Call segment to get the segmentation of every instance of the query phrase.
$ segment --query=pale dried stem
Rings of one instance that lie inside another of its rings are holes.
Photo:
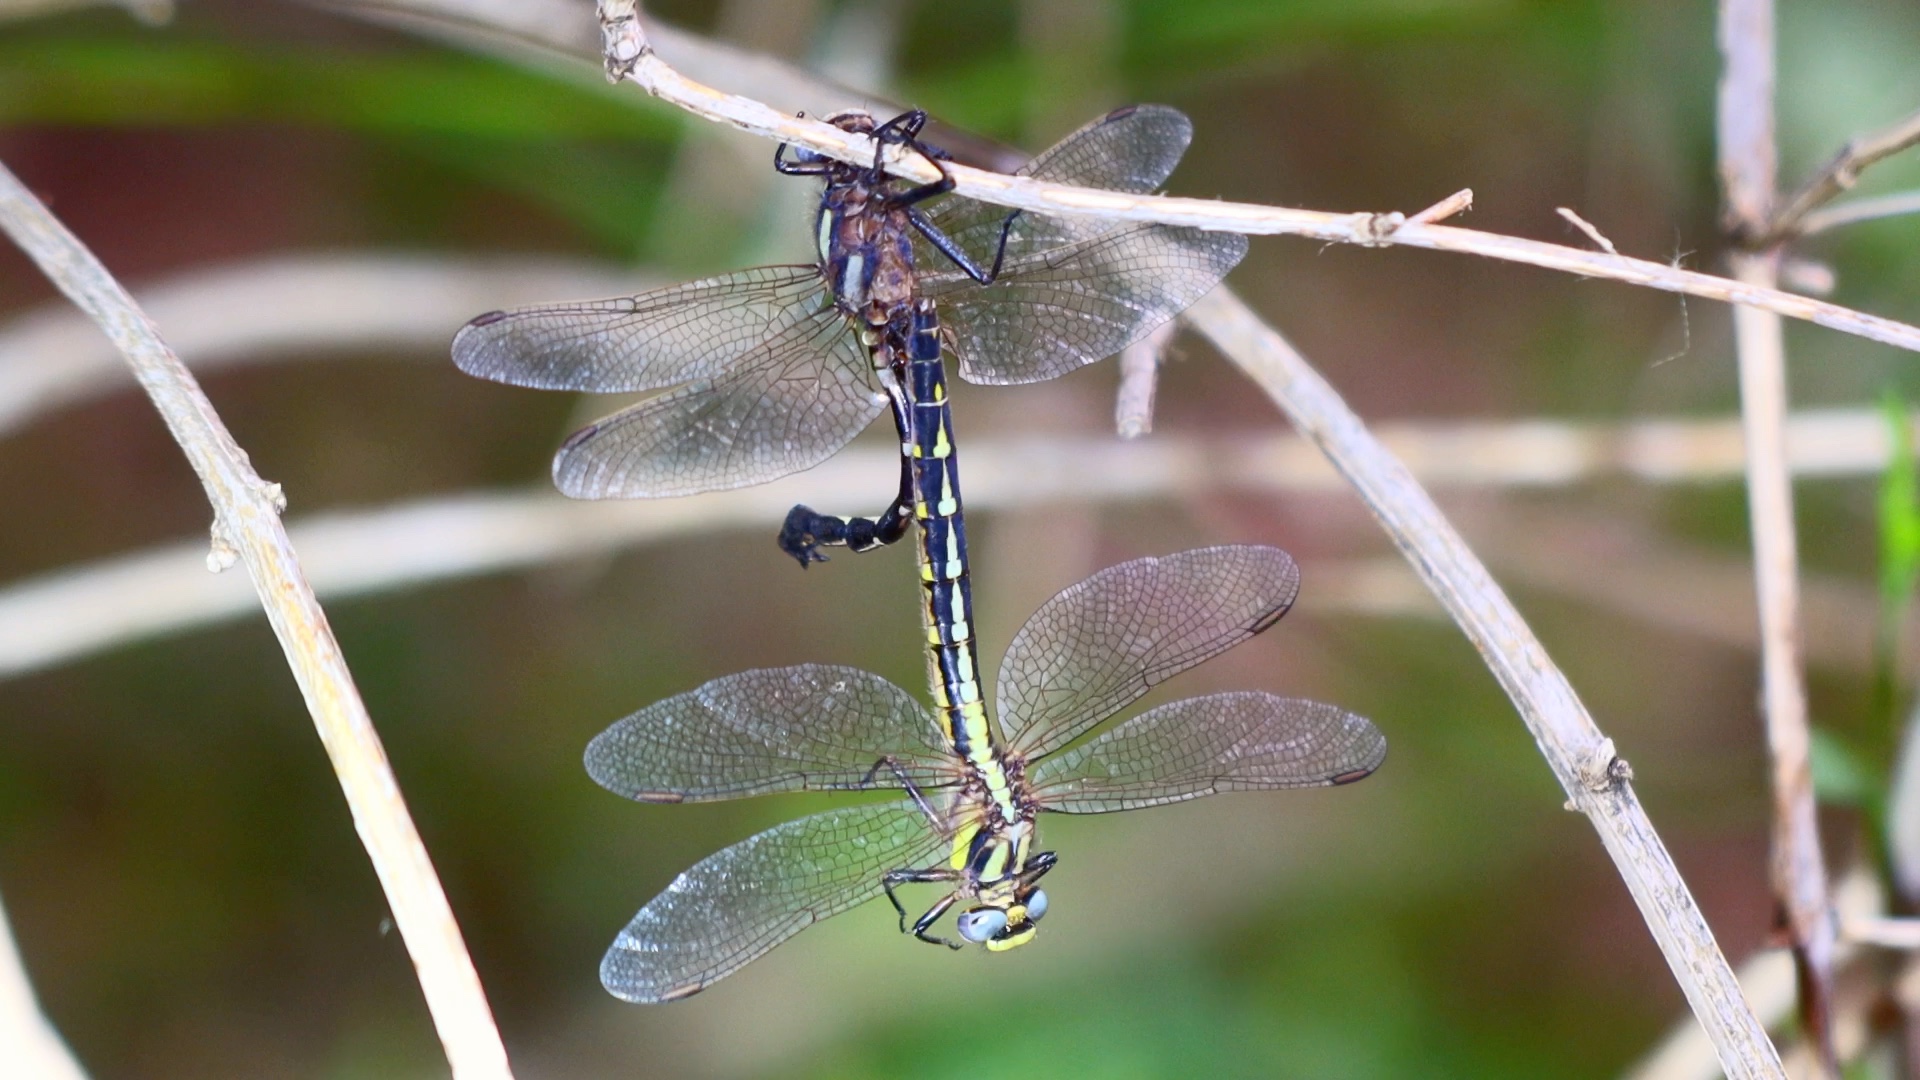
[[[1556,213],[1578,229],[1602,251],[1608,254],[1617,254],[1617,249],[1613,243],[1593,225],[1570,208],[1558,207]]]
[[[1463,189],[1408,217],[1406,222],[1416,224],[1428,224],[1444,220],[1470,209],[1473,203],[1473,193],[1471,189]]]
[[[1120,384],[1116,393],[1115,416],[1116,432],[1123,439],[1139,438],[1152,431],[1153,412],[1160,367],[1178,329],[1178,323],[1169,321],[1126,348],[1119,355]]]
[[[1743,306],[1733,312],[1747,458],[1747,490],[1760,628],[1764,719],[1771,770],[1773,806],[1769,881],[1799,968],[1801,1018],[1819,1075],[1837,1077],[1840,1068],[1833,1044],[1832,1003],[1837,932],[1819,834],[1811,766],[1811,741],[1801,655],[1800,601],[1791,481],[1784,448],[1788,396],[1783,323],[1774,312]],[[1719,39],[1725,65],[1719,96],[1720,170],[1726,193],[1730,229],[1740,236],[1765,232],[1774,205],[1777,162],[1773,100],[1775,40],[1772,0],[1721,0]],[[1778,286],[1778,252],[1737,252],[1732,258],[1733,277],[1758,288]]]
[[[1506,596],[1405,467],[1386,451],[1325,381],[1277,334],[1223,287],[1202,300],[1188,314],[1192,323],[1270,395],[1299,431],[1318,446],[1369,507],[1419,575],[1474,644],[1516,706],[1573,807],[1588,816],[1618,869],[1691,1007],[1712,1040],[1729,1077],[1783,1076],[1778,1054],[1750,1008],[1695,901],[1610,751],[1612,746]]]
[[[1873,164],[1920,144],[1920,110],[1881,131],[1853,139],[1791,197],[1765,226],[1757,246],[1769,246],[1797,235],[1818,231],[1813,217],[1814,211],[1855,186],[1862,171]],[[1818,227],[1832,227],[1829,220]]]
[[[1155,222],[1254,235],[1295,235],[1327,243],[1415,247],[1480,256],[1721,301],[1754,306],[1905,349],[1920,351],[1920,328],[1825,302],[1654,262],[1477,231],[1407,220],[1392,212],[1335,213],[1201,199],[1135,195],[1045,182],[949,163],[958,193],[977,200],[1046,214]],[[752,97],[722,92],[688,78],[654,52],[644,52],[625,74],[653,96],[708,120],[851,162],[871,162],[874,149],[868,140],[812,119],[793,116]],[[413,15],[412,26],[423,17],[478,26],[484,11],[466,11],[459,0],[323,0],[328,8],[387,17]],[[939,176],[923,158],[889,149],[884,158],[890,173],[926,182]],[[568,14],[564,29],[549,25],[540,31],[543,43],[576,42],[575,14]],[[772,75],[726,74],[728,83],[741,86],[778,82]],[[675,34],[673,47],[659,46],[676,55],[689,35]]]
[[[1893,217],[1920,213],[1920,191],[1907,191],[1878,197],[1855,200],[1809,213],[1801,222],[1798,232],[1801,236],[1811,235],[1846,225]]]
[[[1682,1018],[1642,1061],[1624,1074],[1623,1080],[1715,1080],[1722,1075],[1713,1048],[1692,1018]],[[1787,949],[1768,949],[1755,954],[1740,966],[1738,979],[1747,998],[1770,1027],[1782,1024],[1793,1015],[1797,999],[1795,963]],[[1837,883],[1834,903],[1846,922],[1869,918],[1884,909],[1885,897],[1875,874],[1865,869],[1855,869]],[[1855,945],[1844,940],[1839,944],[1837,964],[1848,964],[1861,955]]]
[[[313,717],[410,954],[455,1077],[510,1077],[502,1044],[447,901],[405,807],[386,757],[325,617],[306,581],[280,521],[281,492],[257,476],[187,369],[160,338],[155,327],[106,270],[4,167],[0,167],[0,225],[76,305],[86,311],[118,346],[200,478],[215,509],[215,553],[244,561]]]
[[[9,1075],[46,1080],[86,1080],[86,1074],[58,1033],[40,1010],[4,911],[0,908],[0,1061],[7,1064]]]
[[[308,518],[289,526],[314,589],[331,599],[602,555],[647,543],[732,529],[764,530],[797,500],[836,505],[857,504],[898,462],[884,450],[853,449],[789,482],[689,499],[648,502],[577,502],[546,493],[477,493]],[[968,441],[969,504],[977,512],[1181,499],[1219,491],[1301,496],[1345,491],[1345,484],[1313,446],[1291,435],[1206,440],[1170,437],[1120,445],[1107,438],[975,439]],[[1635,534],[1617,520],[1570,519],[1565,512],[1529,515],[1507,506],[1480,530],[1495,562],[1525,584],[1681,633],[1744,649],[1757,648],[1748,565]],[[1375,432],[1383,444],[1430,484],[1527,489],[1622,475],[1656,483],[1722,480],[1741,475],[1739,423],[1732,419],[1615,425],[1384,425]],[[243,616],[258,605],[244,583],[203,571],[204,544],[182,541],[21,581],[0,589],[0,678],[63,663],[119,644]],[[1884,468],[1888,452],[1884,421],[1875,411],[1795,417],[1795,464],[1810,476],[1868,475]],[[1810,583],[1808,605],[1815,660],[1827,668],[1866,671],[1872,666],[1876,592],[1855,582]],[[1370,563],[1333,573],[1324,562],[1312,565],[1315,609],[1426,618],[1443,612],[1397,559],[1398,576]]]
[[[53,15],[83,8],[108,6],[121,8],[134,18],[149,25],[163,24],[172,18],[174,11],[172,0],[0,0],[0,22]]]

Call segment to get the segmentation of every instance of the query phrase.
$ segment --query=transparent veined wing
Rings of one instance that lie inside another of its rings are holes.
[[[728,372],[765,342],[832,305],[823,280],[814,266],[774,266],[755,268],[626,297],[497,311],[475,318],[458,332],[452,345],[453,360],[463,372],[495,381],[533,388],[620,394],[659,389]]]
[[[1299,590],[1299,571],[1291,557],[1279,549],[1261,546],[1219,546],[1136,560],[1108,568],[1050,598],[1022,627],[1009,646],[996,683],[996,705],[1014,751],[1034,761],[1066,745],[1161,682],[1267,629],[1288,610]]]
[[[1150,710],[1084,744],[1042,762],[1030,772],[1035,797],[1045,809],[1071,813],[1102,813],[1149,807],[1226,792],[1324,786],[1354,782],[1373,772],[1385,758],[1386,739],[1371,722],[1329,704],[1245,691],[1187,699]]]
[[[1029,161],[1014,174],[1059,183],[1134,193],[1153,192],[1162,186],[1181,160],[1192,139],[1192,123],[1181,111],[1167,106],[1146,104],[1119,109],[1084,125]],[[970,252],[991,254],[1006,208],[961,197],[941,199],[926,211],[929,219]],[[1092,218],[1046,218],[1064,230],[1091,224],[1106,227],[1112,225]],[[922,269],[934,269],[945,264],[936,253],[932,263],[919,258],[932,250],[922,243],[915,256]]]
[[[830,308],[788,325],[734,357],[729,370],[695,380],[602,419],[569,437],[552,464],[555,485],[567,496],[590,499],[679,496],[761,483],[812,467],[838,451],[886,407],[888,397],[877,387],[868,354],[840,314]]]
[[[941,301],[943,325],[949,329],[962,376],[975,383],[1009,385],[1051,380],[1116,353],[1182,312],[1215,286],[1246,254],[1248,239],[1236,234],[1130,222],[1072,238],[1065,244],[1011,242],[1002,272],[992,285],[981,286],[957,271],[920,274],[921,291]],[[1027,230],[1016,222],[1015,235]]]
[[[1243,258],[1249,244],[1244,236],[1165,226],[1022,214],[1010,232],[1002,273],[992,286],[979,286],[916,236],[916,258],[920,290],[943,301],[943,322],[951,332],[964,378],[980,383],[1013,384],[1049,380],[1115,353],[1179,313],[1212,288]],[[1033,160],[1019,174],[1056,182],[1139,193],[1157,190],[1177,164],[1191,139],[1192,125],[1181,112],[1164,106],[1145,105],[1118,110],[1085,126]],[[950,198],[930,209],[928,217],[977,259],[991,259],[1006,209],[962,198]]]
[[[943,854],[947,842],[913,803],[905,801],[832,810],[787,822],[707,857],[677,877],[663,892],[648,903],[618,936],[601,963],[601,979],[608,992],[631,1002],[654,1003],[686,997],[735,971],[808,926],[884,894],[883,875],[893,870],[930,868]]]
[[[613,724],[589,742],[584,764],[594,780],[614,793],[645,802],[707,801],[793,790],[841,790],[868,787],[900,788],[902,772],[925,791],[952,782],[946,749],[933,719],[909,694],[878,676],[852,668],[820,665],[746,671],[714,680],[694,690],[660,701]],[[899,774],[882,763],[888,757],[899,763]]]

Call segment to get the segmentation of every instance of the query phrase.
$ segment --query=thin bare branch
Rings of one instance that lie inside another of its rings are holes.
[[[653,285],[641,275],[599,263],[522,258],[485,260],[424,257],[315,254],[281,256],[192,271],[133,290],[136,299],[196,372],[310,356],[320,352],[430,354],[442,362],[452,328],[484,310],[565,297],[612,296]],[[0,324],[0,434],[27,423],[39,414],[132,384],[124,360],[92,323],[66,303],[52,303]]]
[[[149,25],[160,25],[170,21],[174,12],[173,0],[0,0],[0,22],[52,15],[85,8],[109,6],[122,8],[136,19]]]
[[[1764,719],[1770,760],[1773,801],[1770,884],[1798,970],[1801,1018],[1820,1076],[1839,1077],[1839,1064],[1833,1041],[1833,984],[1837,933],[1819,835],[1811,767],[1811,745],[1801,653],[1800,599],[1791,482],[1785,456],[1785,420],[1788,399],[1783,322],[1774,312],[1738,306],[1733,317],[1748,458],[1747,487],[1761,637]],[[1729,228],[1737,237],[1765,232],[1773,208],[1777,166],[1774,113],[1774,18],[1772,0],[1721,0],[1719,38],[1725,66],[1719,95],[1720,171],[1726,192]],[[1742,251],[1731,257],[1734,278],[1758,287],[1778,286],[1778,252]]]
[[[1224,288],[1216,290],[1188,312],[1192,323],[1257,383],[1348,480],[1425,582],[1472,641],[1514,703],[1573,807],[1588,816],[1614,861],[1698,1020],[1706,1029],[1730,1077],[1783,1076],[1778,1055],[1743,996],[1700,911],[1611,752],[1612,742],[1600,732],[1573,690],[1502,591],[1407,470],[1386,451],[1332,389],[1285,341]]]
[[[1846,919],[1841,924],[1841,934],[1844,939],[1855,943],[1896,950],[1920,950],[1920,918],[1880,916]]]
[[[40,1010],[4,910],[0,907],[0,1061],[5,1061],[12,1075],[43,1080],[86,1080],[86,1074],[59,1034]]]
[[[1537,241],[1403,219],[1398,213],[1308,211],[1205,199],[1136,195],[1043,182],[949,163],[958,193],[981,201],[1048,214],[1157,222],[1254,235],[1296,235],[1321,242],[1377,246],[1401,245],[1484,257],[1764,309],[1908,350],[1920,351],[1920,328],[1826,302],[1664,264]],[[642,51],[625,74],[652,95],[706,119],[851,162],[872,161],[874,148],[868,140],[812,119],[794,116],[747,96],[719,91],[690,78],[661,58],[682,48],[688,35],[680,34],[671,49],[664,40],[655,42],[660,52]],[[389,16],[432,14],[441,19],[482,19],[484,4],[456,15],[461,0],[322,0],[329,7],[365,14],[377,11]],[[928,182],[939,177],[927,161],[889,148],[884,159],[891,173]],[[577,7],[567,16],[566,30],[544,29],[543,40],[578,40],[573,24],[585,12]],[[753,80],[728,73],[716,76],[743,87]],[[653,38],[665,38],[666,28],[655,28]],[[846,92],[840,104],[863,96]],[[623,42],[622,48],[639,49],[638,42]]]
[[[1153,410],[1159,371],[1167,351],[1177,333],[1179,324],[1171,321],[1157,328],[1122,351],[1118,358],[1120,384],[1116,393],[1115,420],[1117,434],[1124,439],[1138,438],[1152,431]]]
[[[1447,219],[1472,208],[1473,200],[1473,193],[1471,189],[1462,189],[1442,200],[1408,217],[1407,222],[1415,224],[1429,224]]]
[[[456,1078],[510,1077],[507,1060],[478,979],[440,885],[409,816],[382,747],[322,611],[307,584],[279,517],[285,502],[278,487],[260,479],[188,371],[161,338],[153,324],[91,253],[5,168],[0,165],[0,225],[66,295],[94,319],[120,349],[198,475],[215,510],[213,567],[243,560],[314,719],[411,956]]]
[[[1799,235],[1806,236],[1851,224],[1920,213],[1920,191],[1906,191],[1877,197],[1854,200],[1808,213],[1799,225]]]
[[[1862,171],[1873,164],[1920,144],[1920,110],[1881,131],[1851,140],[1792,196],[1766,225],[1758,246],[1766,246],[1794,236],[1817,231],[1812,216],[1817,209],[1855,186]],[[1822,228],[1831,226],[1831,220],[1819,224]]]
[[[1570,208],[1558,207],[1555,212],[1579,230],[1590,239],[1599,250],[1611,255],[1617,255],[1618,251],[1612,241],[1603,234],[1594,226]]]
[[[835,504],[855,504],[896,461],[880,451],[854,450],[807,474],[802,484],[651,504],[578,502],[543,493],[476,493],[298,520],[288,527],[316,593],[329,600],[605,555],[643,544],[734,529],[760,532],[799,496]],[[1748,563],[1637,534],[1615,519],[1593,520],[1527,512],[1504,504],[1470,529],[1493,563],[1522,584],[1663,628],[1741,649],[1758,649]],[[1215,442],[1161,438],[1117,450],[1111,440],[973,440],[967,463],[979,494],[968,499],[979,512],[1181,498],[1221,491],[1295,495],[1346,489],[1322,457],[1295,437]],[[130,641],[170,634],[245,616],[259,607],[243,582],[203,572],[204,544],[182,540],[0,587],[0,678],[67,663]],[[1313,609],[1386,617],[1434,617],[1446,614],[1400,558],[1313,563]],[[1873,630],[1879,597],[1872,587],[1843,579],[1806,582],[1810,662],[1836,670],[1869,671],[1874,663]],[[1411,461],[1445,462],[1460,438],[1381,430],[1382,443]],[[1086,477],[1127,478],[1100,488],[1084,483]],[[1059,472],[1035,472],[1034,461],[1059,462]],[[1522,437],[1508,446],[1519,454],[1538,441]],[[1738,475],[1737,457],[1716,475]],[[1920,633],[1920,617],[1908,617],[1909,629]],[[1702,433],[1716,443],[1726,432]]]
[[[1713,1049],[1699,1025],[1690,1017],[1683,1017],[1642,1061],[1626,1073],[1623,1080],[1717,1080],[1722,1074]],[[1779,1026],[1793,1014],[1797,999],[1795,965],[1787,950],[1765,949],[1751,956],[1739,969],[1739,981],[1745,995],[1769,1026]],[[1856,868],[1837,883],[1834,903],[1847,922],[1884,910],[1885,897],[1872,871]],[[1863,954],[1852,944],[1843,940],[1839,947],[1838,964],[1850,963]]]

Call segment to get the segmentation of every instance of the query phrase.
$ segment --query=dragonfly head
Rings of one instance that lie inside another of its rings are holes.
[[[1035,886],[1003,906],[988,904],[971,908],[958,917],[956,926],[961,937],[970,942],[985,945],[989,951],[998,952],[1010,950],[1031,941],[1037,930],[1037,923],[1047,911],[1049,901],[1045,891]]]

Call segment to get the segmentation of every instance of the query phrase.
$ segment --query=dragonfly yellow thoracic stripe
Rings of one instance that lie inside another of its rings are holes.
[[[883,895],[892,898],[903,928],[928,941],[1007,948],[1029,941],[1048,903],[1037,882],[1057,861],[1036,845],[1041,812],[1102,813],[1150,807],[1218,793],[1345,784],[1369,775],[1384,760],[1385,739],[1370,722],[1331,705],[1255,692],[1214,694],[1158,706],[1081,743],[1081,738],[1161,682],[1268,628],[1287,610],[1298,589],[1298,569],[1284,552],[1266,546],[1221,546],[1137,560],[1106,569],[1052,597],[1017,632],[999,672],[993,700],[1005,729],[980,709],[991,736],[990,769],[955,749],[949,722],[879,676],[846,667],[813,665],[743,672],[655,704],[614,724],[590,743],[585,764],[595,780],[616,793],[648,802],[702,801],[784,791],[905,790],[907,799],[838,808],[785,823],[722,850],[683,872],[631,920],[602,961],[602,981],[613,994],[640,1003],[679,999],[707,987],[811,924]],[[896,892],[913,883],[935,883],[946,892],[912,927]],[[934,932],[942,916],[961,903],[954,942]],[[989,771],[1003,778],[1004,798],[986,781]]]

